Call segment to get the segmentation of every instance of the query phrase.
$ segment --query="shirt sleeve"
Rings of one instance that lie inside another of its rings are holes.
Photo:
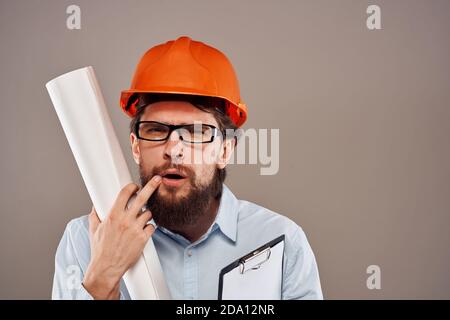
[[[72,235],[75,221],[70,221],[66,228],[57,249],[55,257],[55,271],[53,280],[52,297],[53,300],[93,300],[93,298],[82,284],[84,276],[83,268],[77,256]],[[120,298],[122,300],[126,299],[121,289]],[[90,254],[90,252],[85,254]]]
[[[299,226],[290,241],[286,241],[285,258],[285,265],[283,275],[283,282],[282,299],[290,300],[297,299],[315,299],[322,300],[323,296],[321,288],[319,274],[317,264],[314,255],[303,230]]]
[[[93,298],[85,289],[82,284],[83,276],[82,268],[78,260],[74,249],[70,230],[74,224],[72,220],[66,227],[66,228],[57,249],[55,257],[55,269],[52,292],[52,299],[57,300],[93,300]]]

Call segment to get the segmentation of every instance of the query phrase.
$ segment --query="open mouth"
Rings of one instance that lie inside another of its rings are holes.
[[[181,185],[185,182],[186,178],[187,177],[183,175],[179,172],[174,170],[166,171],[168,172],[163,172],[161,175],[163,179],[162,180],[163,184],[170,186],[177,187]]]
[[[184,179],[184,177],[178,174],[167,174],[163,176],[164,178],[171,179],[179,180],[180,179]]]

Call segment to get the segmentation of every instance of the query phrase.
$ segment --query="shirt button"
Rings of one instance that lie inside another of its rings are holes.
[[[188,249],[187,254],[190,258],[192,256],[192,252],[193,251],[189,250]]]

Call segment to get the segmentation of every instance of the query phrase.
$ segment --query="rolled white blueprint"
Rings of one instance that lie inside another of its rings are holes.
[[[132,181],[131,176],[107,111],[93,68],[89,66],[62,75],[45,84],[72,151],[94,206],[101,221],[106,218],[119,192],[124,186]],[[123,278],[132,299],[170,299],[170,295],[153,241],[150,239],[144,249],[143,253],[135,265],[126,272]]]

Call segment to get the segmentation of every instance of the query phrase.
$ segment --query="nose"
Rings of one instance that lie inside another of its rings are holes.
[[[181,141],[179,133],[177,131],[173,131],[170,135],[168,139],[165,143],[164,156],[165,159],[170,159],[172,163],[179,163],[183,160],[184,156],[184,146],[182,141]]]

